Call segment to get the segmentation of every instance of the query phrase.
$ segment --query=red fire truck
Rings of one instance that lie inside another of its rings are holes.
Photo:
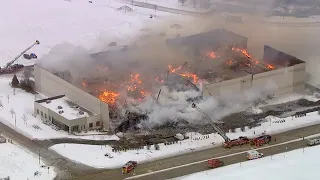
[[[220,160],[216,159],[210,159],[212,160],[208,160],[207,164],[208,162],[208,167],[212,168],[216,168],[220,167],[224,165],[224,162]]]
[[[243,144],[248,144],[250,143],[250,139],[246,137],[242,137],[242,136],[237,139],[234,139],[229,141],[225,141],[223,144],[223,147],[226,148],[230,148],[234,146],[245,145]]]
[[[131,172],[133,170],[134,170],[137,165],[137,162],[135,161],[128,161],[122,168],[122,174],[127,174]]]
[[[262,135],[258,137],[252,139],[251,144],[257,146],[261,146],[270,142],[271,140],[271,136],[269,135]]]

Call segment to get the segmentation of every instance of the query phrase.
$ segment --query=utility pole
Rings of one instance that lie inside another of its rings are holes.
[[[41,158],[40,153],[40,148],[38,152],[39,160],[39,166],[40,164],[41,159],[40,156]]]
[[[16,113],[14,114],[15,116],[15,127],[16,125]]]

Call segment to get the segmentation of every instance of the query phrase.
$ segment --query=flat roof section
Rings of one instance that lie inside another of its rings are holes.
[[[95,114],[88,110],[80,106],[72,101],[64,95],[59,95],[61,96],[57,96],[40,100],[36,101],[34,101],[49,109],[58,114],[59,114],[68,120],[72,120],[85,117],[89,117],[95,115]]]

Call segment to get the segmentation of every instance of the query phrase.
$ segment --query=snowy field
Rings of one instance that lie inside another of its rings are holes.
[[[110,146],[85,145],[75,144],[60,144],[52,146],[51,148],[63,156],[67,157],[72,160],[97,168],[113,168],[121,166],[131,159],[140,162],[145,162],[166,157],[169,157],[184,153],[190,152],[196,150],[211,148],[214,146],[222,145],[223,139],[217,134],[202,135],[198,133],[188,133],[187,135],[190,139],[181,141],[176,144],[168,145],[160,144],[160,150],[155,150],[153,146],[149,151],[146,147],[140,150],[130,150],[126,152],[113,152]],[[227,133],[227,136],[232,139],[241,136],[245,136],[252,137],[260,135],[264,132],[268,134],[273,134],[308,126],[320,123],[320,120],[318,112],[313,112],[304,117],[294,118],[289,117],[282,119],[271,116],[266,117],[267,121],[263,123],[259,126],[251,129],[246,128],[245,132],[243,132],[237,128],[235,133]],[[103,156],[107,153],[111,154],[114,158],[110,158]],[[77,148],[77,152],[73,151]],[[82,155],[86,153],[86,157]]]
[[[0,80],[0,104],[2,104],[2,107],[0,107],[0,120],[5,124],[11,127],[17,131],[32,139],[38,139],[61,138],[67,137],[72,138],[86,139],[103,140],[116,140],[120,139],[115,135],[111,136],[107,135],[100,135],[96,132],[81,133],[77,136],[69,134],[65,131],[59,131],[55,130],[48,126],[42,123],[40,117],[34,117],[33,112],[34,100],[42,98],[44,97],[40,95],[33,95],[24,91],[20,89],[13,90],[9,84],[11,81],[12,77],[2,77]]]
[[[0,162],[1,166],[0,171],[0,179],[10,176],[10,180],[48,180],[53,179],[56,175],[53,167],[50,167],[44,166],[42,161],[39,162],[38,157],[13,144],[9,143],[0,144]],[[37,172],[38,176],[34,174]]]
[[[56,45],[64,43],[69,43],[76,46],[81,46],[92,52],[106,51],[109,43],[116,41],[118,46],[125,45],[135,38],[145,35],[146,32],[139,31],[147,26],[156,34],[167,28],[167,34],[169,37],[170,25],[177,23],[184,24],[188,24],[188,17],[161,12],[156,12],[150,9],[146,9],[137,7],[131,7],[133,11],[129,13],[126,8],[122,8],[125,4],[119,3],[115,0],[94,0],[92,4],[85,0],[50,0],[46,1],[38,0],[11,0],[1,4],[2,10],[0,13],[0,38],[2,43],[0,45],[0,64],[1,66],[13,59],[21,52],[37,40],[40,40],[40,45],[35,46],[30,52],[36,53],[39,58],[50,51],[50,49]],[[20,58],[17,63],[26,64],[33,64],[34,61],[27,60]],[[155,28],[155,26],[160,24],[164,25],[161,29]],[[154,14],[153,18],[149,17]]]
[[[241,180],[273,180],[318,180],[320,175],[318,168],[320,165],[320,156],[316,155],[320,152],[320,146],[310,147],[296,150],[285,153],[269,156],[264,158],[223,167],[212,170],[197,173],[177,178],[174,180],[194,180],[198,179],[205,180],[210,180],[214,178],[216,180],[232,180],[236,179]]]

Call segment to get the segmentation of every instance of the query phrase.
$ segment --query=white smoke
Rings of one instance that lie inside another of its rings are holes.
[[[203,113],[197,109],[191,107],[192,102],[188,101],[188,99],[201,96],[201,92],[191,91],[180,92],[174,91],[169,91],[167,87],[162,87],[162,92],[159,97],[158,101],[154,98],[149,97],[143,102],[134,107],[134,106],[129,107],[129,111],[148,114],[148,120],[142,122],[141,128],[146,126],[150,128],[163,125],[169,122],[176,122],[183,120],[191,124],[205,124],[209,123],[205,119]],[[277,89],[276,85],[269,81],[266,85],[259,88],[248,90],[242,93],[238,93],[237,95],[225,95],[218,97],[210,97],[199,101],[195,101],[197,106],[214,122],[218,122],[220,119],[233,113],[239,112],[253,106],[257,101],[264,100]]]
[[[82,47],[73,45],[68,43],[63,43],[65,44],[59,44],[53,47],[48,54],[45,55],[40,59],[36,61],[36,64],[44,68],[53,72],[64,72],[68,71],[74,76],[80,75],[81,74],[83,75],[88,72],[84,72],[87,68],[85,67],[90,67],[93,61],[89,54],[88,50]]]

